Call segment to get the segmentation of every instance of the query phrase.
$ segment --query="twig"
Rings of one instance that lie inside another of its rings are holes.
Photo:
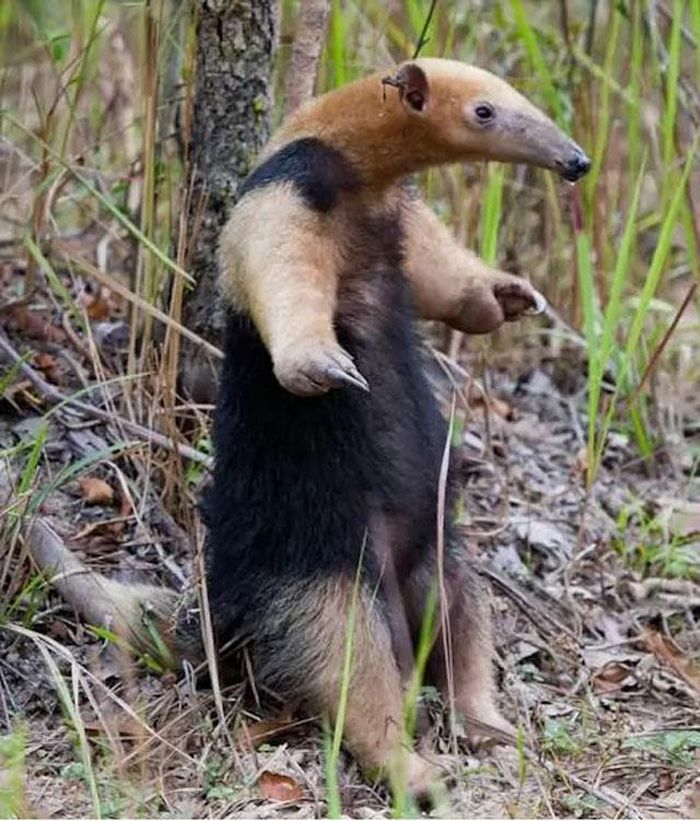
[[[414,52],[412,58],[414,60],[418,57],[421,50],[428,40],[427,35],[427,31],[429,27],[437,4],[437,0],[432,0],[430,7],[421,32]]]
[[[629,397],[625,400],[625,406],[629,407],[635,402],[652,371],[655,367],[669,340],[676,328],[683,314],[693,297],[698,287],[698,282],[693,282],[687,292],[672,321],[648,362],[638,384]]]
[[[552,775],[558,775],[568,780],[576,787],[588,793],[599,800],[611,806],[619,812],[625,812],[627,818],[642,818],[642,815],[625,799],[604,789],[596,787],[590,784],[572,773],[562,771],[557,765],[545,760],[538,762]]]
[[[549,638],[564,633],[578,645],[580,640],[575,633],[566,625],[543,607],[536,603],[532,596],[519,589],[519,585],[504,574],[497,571],[480,562],[475,562],[474,567],[479,574],[488,578],[509,596],[536,628]],[[553,625],[552,629],[545,626],[546,621]]]
[[[0,350],[12,363],[17,365],[21,372],[41,394],[44,398],[56,404],[65,405],[82,413],[107,423],[118,424],[131,434],[154,445],[179,453],[182,457],[209,467],[213,464],[211,458],[191,447],[177,442],[157,432],[124,418],[66,395],[45,380],[30,366],[22,358],[13,347],[4,332],[0,329]]]

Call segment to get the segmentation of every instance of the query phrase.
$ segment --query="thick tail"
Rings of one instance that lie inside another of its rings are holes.
[[[27,531],[27,545],[31,556],[38,567],[47,574],[52,585],[86,622],[105,629],[120,643],[166,668],[175,668],[186,653],[183,641],[178,637],[177,614],[183,599],[175,590],[144,584],[127,584],[109,579],[91,570],[70,551],[45,519],[37,519]]]

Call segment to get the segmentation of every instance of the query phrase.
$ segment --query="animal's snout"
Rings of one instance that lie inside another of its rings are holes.
[[[581,149],[576,147],[568,159],[561,163],[561,174],[567,181],[574,182],[578,180],[582,177],[590,170],[591,162],[587,155]]]

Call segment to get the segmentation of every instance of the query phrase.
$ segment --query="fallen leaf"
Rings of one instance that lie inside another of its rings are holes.
[[[84,499],[87,504],[102,505],[108,505],[112,503],[114,499],[114,491],[110,485],[103,479],[96,477],[81,477],[78,481]]]
[[[110,716],[104,720],[84,720],[83,724],[88,736],[100,736],[105,735],[107,731],[124,739],[133,739],[138,738],[144,735],[143,726],[135,719],[127,715],[120,716]]]
[[[41,351],[35,354],[33,362],[36,368],[42,371],[50,382],[57,384],[60,380],[60,370],[58,360],[51,354],[47,352]]]
[[[642,636],[642,640],[647,649],[661,662],[672,669],[690,686],[700,693],[700,667],[684,655],[682,650],[671,638],[651,628],[646,628]]]
[[[303,789],[301,785],[289,776],[284,775],[265,770],[261,773],[258,781],[261,793],[265,798],[276,801],[285,802],[295,802],[301,800],[303,796]]]
[[[632,671],[630,667],[624,664],[616,662],[611,662],[593,675],[593,684],[595,692],[599,694],[605,694],[615,692],[630,675]]]
[[[51,322],[42,317],[39,312],[30,310],[24,305],[19,305],[14,307],[9,311],[9,315],[12,325],[15,329],[23,331],[28,336],[34,338],[56,343],[62,343],[65,339],[65,332],[61,329],[51,324]]]
[[[96,293],[94,291],[97,286],[86,286],[84,290],[80,293],[77,299],[78,304],[85,309],[87,315],[91,320],[100,321],[107,320],[111,315],[114,307],[111,298],[111,291],[104,286],[99,288]]]
[[[120,496],[120,500],[119,513],[120,517],[127,519],[133,513],[133,508],[130,497],[129,497],[123,493]]]
[[[243,723],[235,734],[234,740],[242,746],[251,749],[256,749],[262,744],[266,743],[287,731],[295,723],[292,716],[289,712],[285,712],[276,718],[272,719],[264,719],[251,724]]]

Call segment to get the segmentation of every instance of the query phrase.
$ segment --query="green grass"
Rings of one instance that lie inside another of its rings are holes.
[[[15,818],[26,817],[27,813],[24,798],[24,785],[26,746],[27,739],[25,730],[21,726],[8,735],[0,736],[0,818]]]
[[[586,479],[591,490],[606,455],[609,432],[618,431],[630,436],[638,457],[653,467],[653,456],[678,433],[659,412],[655,375],[662,374],[678,393],[678,406],[694,398],[700,381],[697,295],[665,347],[659,346],[691,281],[700,281],[698,242],[698,126],[686,88],[700,88],[700,0],[672,0],[664,5],[672,15],[650,18],[654,4],[599,2],[596,23],[589,29],[588,4],[568,4],[569,28],[565,34],[558,4],[519,0],[499,0],[480,9],[439,0],[423,54],[473,61],[509,78],[582,144],[593,158],[592,172],[574,192],[543,171],[518,172],[495,164],[430,172],[421,179],[432,205],[489,263],[506,265],[530,277],[556,310],[585,339],[587,383],[578,411],[583,421],[588,455]],[[174,58],[177,93],[190,101],[194,90],[195,23],[184,4],[118,2],[114,0],[20,0],[0,5],[1,99],[0,133],[7,158],[0,224],[3,238],[17,242],[11,258],[27,265],[25,297],[42,288],[78,331],[89,325],[74,296],[75,285],[97,268],[129,290],[128,321],[143,334],[140,349],[133,348],[126,374],[110,375],[98,350],[94,369],[103,389],[122,387],[124,415],[142,422],[166,417],[176,405],[177,333],[183,296],[195,273],[187,269],[188,225],[174,242],[187,194],[182,159],[170,134],[160,132],[167,74]],[[430,5],[429,0],[410,0],[390,6],[377,0],[333,0],[320,77],[322,91],[411,55]],[[0,614],[29,629],[44,602],[41,577],[10,579],[20,548],[17,526],[59,487],[89,467],[111,459],[136,461],[144,446],[118,441],[49,477],[42,474],[48,427],[42,426],[32,440],[2,452],[19,470],[19,489],[4,518],[0,589],[13,588]],[[637,573],[692,578],[697,571],[685,540],[665,537],[653,518],[636,514],[620,517],[617,550],[627,566]],[[75,750],[97,814],[105,807],[77,710],[73,678],[46,661],[74,733]],[[124,38],[126,68],[133,73],[132,97],[125,104],[126,130],[107,114],[104,56],[116,31]],[[338,777],[340,743],[352,672],[352,641],[347,641],[337,723],[329,734],[325,764],[329,817],[342,814]],[[0,795],[0,815],[16,813],[24,738],[20,731],[0,741],[1,760],[11,762],[12,786]],[[417,669],[407,697],[406,738],[411,739],[437,603],[432,601],[417,651]],[[133,471],[135,490],[178,482],[171,463],[148,456]],[[520,324],[477,346],[507,352],[514,368],[532,325]],[[202,472],[193,466],[178,486],[178,518],[191,524],[192,486],[200,481]],[[155,324],[165,320],[172,359],[159,372]],[[129,253],[96,266],[98,239]],[[208,419],[198,410],[189,441],[208,443]],[[0,394],[8,393],[21,376],[18,365],[0,372]],[[395,784],[393,812],[412,811],[404,789]],[[83,238],[62,255],[51,242],[67,236]],[[296,2],[284,2],[284,25],[296,11]],[[564,734],[553,732],[551,743],[566,744]],[[634,525],[640,536],[631,542],[626,533]],[[639,386],[650,364],[654,372]]]

